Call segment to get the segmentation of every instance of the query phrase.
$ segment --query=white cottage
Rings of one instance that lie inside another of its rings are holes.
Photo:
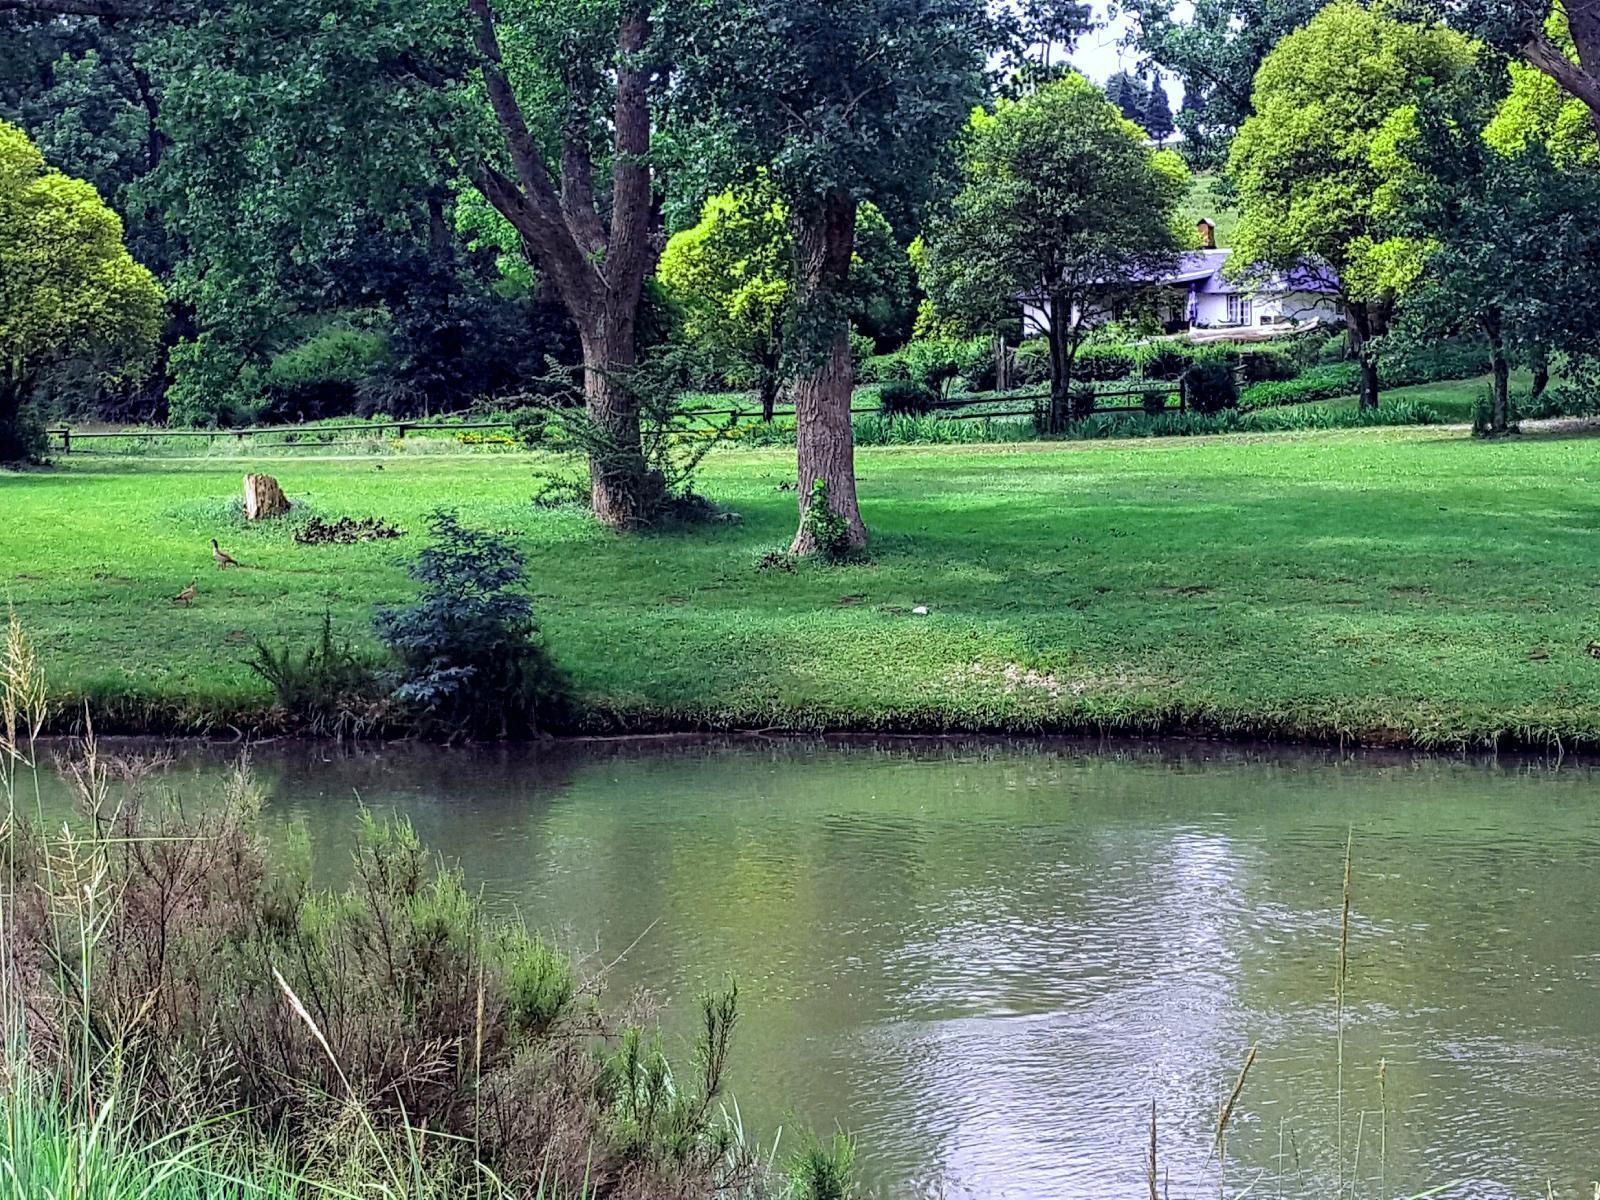
[[[1182,254],[1175,270],[1150,282],[1149,292],[1141,307],[1153,305],[1156,315],[1169,333],[1215,331],[1214,336],[1236,335],[1248,330],[1270,333],[1280,328],[1341,321],[1344,316],[1337,297],[1336,278],[1327,271],[1308,266],[1286,273],[1277,273],[1235,282],[1223,273],[1233,251],[1214,248],[1214,227],[1204,219],[1199,224],[1202,244],[1211,247]],[[1049,325],[1042,297],[1022,297],[1024,338],[1043,334]],[[1088,312],[1088,320],[1094,325],[1124,315],[1112,307]]]

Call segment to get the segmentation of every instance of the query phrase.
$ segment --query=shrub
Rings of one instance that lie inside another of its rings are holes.
[[[1359,389],[1360,367],[1351,361],[1308,368],[1294,379],[1251,384],[1240,393],[1240,403],[1248,408],[1255,409],[1299,404],[1353,394]]]
[[[827,563],[838,564],[859,558],[859,551],[851,542],[848,521],[832,509],[828,501],[828,492],[825,480],[819,478],[814,481],[810,499],[803,518],[803,525],[813,540],[818,558]]]
[[[394,698],[411,709],[425,730],[449,736],[512,736],[538,733],[566,704],[566,681],[545,650],[533,618],[522,555],[507,537],[462,525],[454,514],[440,509],[430,517],[431,544],[419,553],[408,573],[423,586],[414,604],[380,609],[375,617],[376,632],[398,659],[399,671]]]
[[[1124,379],[1132,375],[1137,367],[1134,352],[1128,347],[1116,345],[1085,345],[1079,349],[1074,362],[1073,378],[1090,382],[1105,382]]]
[[[358,736],[369,729],[377,719],[381,692],[374,667],[332,634],[331,615],[325,612],[319,639],[298,653],[288,646],[277,650],[258,637],[247,666],[271,687],[276,705],[318,736]]]
[[[909,343],[901,353],[911,379],[943,395],[949,383],[960,375],[965,355],[963,342],[954,338],[917,339]]]
[[[1194,359],[1182,379],[1189,407],[1199,414],[1209,415],[1238,407],[1239,391],[1231,364],[1225,355]]]
[[[896,380],[906,380],[911,376],[900,351],[887,354],[872,355],[864,359],[857,368],[856,377],[859,383],[884,383]]]
[[[1600,392],[1584,384],[1564,381],[1551,385],[1539,398],[1523,397],[1513,401],[1515,419],[1544,419],[1562,417],[1590,416],[1600,414]]]
[[[924,383],[910,380],[897,380],[883,383],[879,390],[879,403],[882,411],[886,416],[907,415],[922,415],[931,411],[937,399],[936,393]]]
[[[257,418],[273,422],[310,420],[351,413],[355,408],[359,388],[365,380],[377,374],[389,361],[388,341],[381,333],[342,326],[330,326],[320,330],[298,344],[273,356],[261,378],[265,402]]]
[[[0,417],[0,463],[36,463],[44,460],[48,447],[48,440],[34,405],[24,400],[15,410],[15,415],[9,420]],[[4,397],[0,397],[0,412],[7,402]]]
[[[83,812],[73,830],[52,832],[24,820],[0,831],[9,872],[4,995],[28,1020],[27,1040],[11,1044],[72,1112],[108,1115],[125,1102],[155,1136],[215,1125],[246,1149],[270,1142],[291,1168],[354,1186],[337,1194],[407,1196],[548,1195],[552,1185],[631,1199],[722,1195],[760,1169],[736,1143],[718,1108],[736,1010],[736,992],[709,998],[692,1070],[677,1074],[635,1024],[613,1027],[580,993],[572,963],[521,925],[494,920],[457,868],[443,867],[406,821],[384,822],[362,813],[346,888],[335,893],[311,887],[311,849],[302,832],[273,852],[259,831],[260,798],[243,769],[220,796],[184,805],[149,785],[135,762],[116,805],[105,804],[108,764],[91,753],[71,766]],[[234,1195],[221,1176],[193,1194]]]

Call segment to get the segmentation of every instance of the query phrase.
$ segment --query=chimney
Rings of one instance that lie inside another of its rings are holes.
[[[1196,223],[1202,249],[1213,250],[1217,249],[1216,240],[1216,228],[1213,222],[1203,217]]]

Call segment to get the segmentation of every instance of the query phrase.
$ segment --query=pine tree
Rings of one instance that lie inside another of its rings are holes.
[[[1175,132],[1170,100],[1159,72],[1155,77],[1149,91],[1144,100],[1141,123],[1151,138],[1158,142],[1163,142]]]
[[[1106,98],[1118,108],[1127,119],[1140,123],[1147,89],[1146,85],[1134,76],[1125,71],[1119,71],[1110,77],[1106,86]]]

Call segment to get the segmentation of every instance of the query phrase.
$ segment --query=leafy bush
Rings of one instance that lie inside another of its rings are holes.
[[[828,490],[825,480],[818,478],[814,482],[810,498],[805,511],[802,524],[813,540],[818,558],[832,564],[847,562],[859,557],[859,550],[851,544],[849,522],[831,508],[828,499]]]
[[[734,1138],[718,1107],[737,1009],[735,991],[709,998],[692,1070],[672,1073],[661,1050],[633,1023],[604,1021],[595,1003],[581,1003],[579,979],[570,961],[519,923],[494,919],[463,877],[423,847],[410,823],[361,816],[347,887],[337,893],[311,887],[311,849],[302,832],[271,848],[260,833],[260,798],[243,769],[218,797],[168,798],[131,762],[117,805],[103,804],[108,764],[92,755],[71,764],[83,820],[69,833],[22,820],[0,831],[8,872],[6,998],[28,1016],[28,1036],[12,1046],[74,1112],[106,1114],[125,1103],[159,1135],[216,1124],[248,1147],[269,1143],[294,1167],[353,1184],[339,1195],[407,1196],[550,1195],[549,1189],[648,1200],[729,1194],[760,1170]],[[234,1195],[221,1178],[205,1194]]]
[[[261,381],[265,401],[257,419],[274,422],[303,421],[351,413],[355,408],[358,391],[365,380],[377,374],[389,360],[388,342],[383,333],[335,325],[323,328],[297,344],[271,357]]]
[[[46,455],[48,439],[34,406],[26,401],[20,402],[8,420],[4,412],[7,400],[0,395],[0,464],[15,463],[34,463],[42,461]]]
[[[879,391],[879,403],[883,413],[888,416],[905,415],[922,415],[931,411],[938,397],[930,387],[921,382],[909,380],[895,380],[882,384]]]
[[[887,354],[869,356],[861,361],[857,368],[856,375],[857,381],[863,383],[884,383],[896,380],[908,380],[911,374],[904,361],[903,354],[899,351]]]
[[[378,718],[381,692],[374,666],[332,635],[331,615],[325,611],[319,639],[298,653],[288,646],[277,650],[258,637],[247,666],[272,688],[276,705],[317,736],[358,736],[369,730]]]
[[[1182,379],[1189,407],[1201,415],[1209,415],[1238,407],[1239,391],[1234,375],[1233,367],[1226,354],[1192,359]]]
[[[426,730],[450,736],[512,736],[538,733],[566,704],[566,680],[547,654],[533,618],[522,555],[507,537],[461,524],[454,514],[440,509],[429,518],[431,544],[419,553],[408,573],[423,586],[414,604],[380,609],[375,617],[375,630],[400,662],[394,698],[410,708]]]
[[[1256,409],[1299,404],[1353,394],[1359,389],[1361,367],[1353,361],[1310,367],[1292,380],[1255,383],[1242,390],[1239,402],[1246,408]]]
[[[960,375],[966,356],[965,342],[952,338],[914,340],[900,352],[911,379],[943,395],[950,383]]]
[[[1124,379],[1132,375],[1137,367],[1134,352],[1128,347],[1117,345],[1087,345],[1080,348],[1074,361],[1073,378],[1091,382],[1104,382]]]
[[[1600,392],[1582,383],[1563,381],[1551,385],[1539,398],[1523,397],[1513,400],[1514,417],[1518,419],[1541,419],[1600,415]]]

